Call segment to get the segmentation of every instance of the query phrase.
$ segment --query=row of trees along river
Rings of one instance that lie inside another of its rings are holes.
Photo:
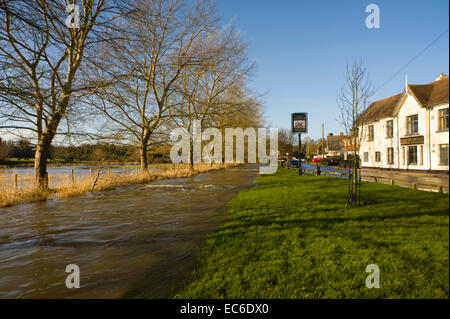
[[[238,30],[231,24],[224,24],[217,14],[213,3],[209,1],[155,0],[120,0],[74,1],[80,12],[79,26],[71,28],[72,20],[67,21],[66,2],[57,0],[0,0],[0,132],[4,140],[16,136],[31,138],[35,146],[34,159],[35,181],[43,191],[48,187],[47,161],[51,155],[51,147],[56,143],[105,142],[132,146],[138,151],[141,169],[148,170],[148,150],[150,146],[167,143],[171,128],[182,127],[190,131],[194,120],[200,120],[203,127],[257,127],[262,117],[260,97],[248,89],[248,82],[255,65],[248,59],[247,46]]]

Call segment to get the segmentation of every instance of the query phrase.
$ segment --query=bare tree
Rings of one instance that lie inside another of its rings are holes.
[[[235,127],[248,128],[257,128],[262,126],[264,121],[263,114],[263,96],[251,92],[245,87],[244,82],[229,89],[226,93],[224,97],[222,97],[223,101],[217,105],[217,109],[214,113],[214,116],[211,120],[212,126],[222,129]]]
[[[178,0],[139,0],[134,2],[135,8],[134,14],[127,17],[128,37],[122,41],[115,41],[105,48],[110,52],[111,62],[119,73],[126,74],[127,78],[122,78],[116,85],[98,90],[95,98],[92,102],[106,117],[112,134],[110,136],[131,142],[139,148],[141,170],[148,170],[147,152],[155,133],[161,132],[161,128],[169,118],[168,111],[180,101],[175,97],[185,77],[190,76],[189,71],[209,58],[202,55],[194,44],[208,32],[215,23],[214,7],[207,1],[198,1],[191,3]]]
[[[183,128],[192,135],[194,120],[202,126],[206,124],[212,125],[213,119],[225,110],[229,111],[235,107],[237,103],[229,104],[226,98],[237,86],[241,87],[246,81],[254,67],[248,60],[246,51],[247,47],[239,35],[232,27],[220,29],[215,28],[206,33],[194,43],[197,51],[202,58],[199,64],[191,68],[186,69],[179,91],[180,103],[170,110],[172,122],[177,126]],[[194,155],[192,142],[189,163],[190,170],[193,170]]]
[[[0,83],[0,127],[22,136],[27,130],[34,136],[36,143],[35,162],[34,166],[36,182],[41,189],[46,190],[48,186],[47,161],[53,139],[58,134],[62,120],[67,118],[69,110],[76,107],[75,100],[96,90],[102,83],[88,83],[81,81],[80,68],[89,63],[91,68],[95,57],[95,45],[107,40],[108,29],[112,21],[123,14],[127,1],[111,0],[65,0],[0,0]],[[73,16],[66,12],[71,7]]]
[[[352,159],[349,171],[349,183],[348,194],[346,204],[347,207],[357,207],[360,203],[360,161],[359,150],[360,142],[363,138],[364,130],[359,128],[359,123],[358,119],[361,112],[367,107],[369,98],[373,93],[373,87],[370,81],[368,72],[362,62],[354,62],[352,66],[347,65],[345,76],[345,86],[338,92],[337,101],[340,111],[340,116],[339,121],[345,130],[348,138],[351,142],[352,150]]]
[[[13,145],[11,142],[3,141],[1,137],[0,138],[0,163],[13,154]]]
[[[305,137],[305,138],[302,143],[303,143],[306,157],[310,157],[313,155],[318,153],[318,141],[316,141],[313,139],[309,137]]]
[[[284,157],[288,152],[290,156],[291,154],[297,150],[298,150],[298,142],[296,142],[296,138],[294,133],[292,133],[292,131],[288,129],[280,129],[278,133],[278,140],[279,138],[278,144],[280,155]]]
[[[226,128],[241,128],[244,130],[251,128],[255,129],[263,127],[263,97],[247,89],[244,82],[229,88],[221,98],[221,103],[217,103],[215,107],[215,111],[210,113],[208,117],[208,122],[210,126],[220,129],[222,134],[222,148],[225,148],[225,132]],[[244,153],[248,148],[248,141],[244,141]],[[265,145],[269,146],[269,142]]]

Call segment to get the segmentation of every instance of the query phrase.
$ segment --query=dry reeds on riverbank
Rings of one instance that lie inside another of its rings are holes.
[[[99,191],[110,190],[122,186],[147,183],[157,180],[188,177],[200,173],[235,166],[237,164],[195,164],[193,172],[185,164],[160,167],[147,171],[142,171],[138,170],[130,172],[120,172],[102,171],[95,183],[97,171],[93,174],[85,174],[74,177],[70,174],[49,174],[49,178],[51,187],[48,192],[43,192],[34,186],[34,179],[32,174],[20,174],[20,186],[15,179],[15,174],[4,175],[0,175],[0,207],[5,207],[27,202],[39,201],[46,200],[50,198],[65,198],[72,197],[84,194],[92,190]]]

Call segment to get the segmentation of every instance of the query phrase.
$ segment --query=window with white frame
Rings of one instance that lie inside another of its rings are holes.
[[[381,160],[381,152],[375,152],[375,160],[376,162],[380,162]]]
[[[369,125],[368,128],[368,139],[369,141],[373,141],[374,139],[374,127],[373,125]]]
[[[418,115],[416,114],[414,115],[408,116],[406,119],[407,133],[408,135],[417,134],[419,130],[418,125]]]
[[[449,108],[444,108],[446,109],[442,109],[438,110],[438,127],[439,131],[448,131],[449,127]]]
[[[394,164],[394,148],[390,147],[388,148],[387,149],[387,163],[390,164]]]
[[[394,127],[393,120],[390,120],[386,121],[386,136],[387,138],[391,138],[393,137]]]
[[[417,146],[409,146],[408,149],[408,165],[417,165]]]
[[[442,165],[449,165],[449,144],[440,144],[439,147],[439,164]]]
[[[364,162],[368,162],[369,158],[369,153],[368,152],[364,152],[363,155],[363,160]]]

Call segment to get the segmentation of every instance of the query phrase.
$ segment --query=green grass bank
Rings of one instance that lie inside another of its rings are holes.
[[[258,177],[255,181],[256,186],[242,191],[228,205],[228,220],[220,229],[206,240],[201,252],[200,265],[176,298],[449,298],[449,195],[415,190],[395,186],[363,182],[361,188],[364,207],[349,210],[345,209],[347,181],[330,177],[305,175],[298,177],[297,172],[280,168],[276,174]],[[368,275],[365,271],[368,264],[377,264],[380,270],[380,288],[368,289],[365,284]]]

